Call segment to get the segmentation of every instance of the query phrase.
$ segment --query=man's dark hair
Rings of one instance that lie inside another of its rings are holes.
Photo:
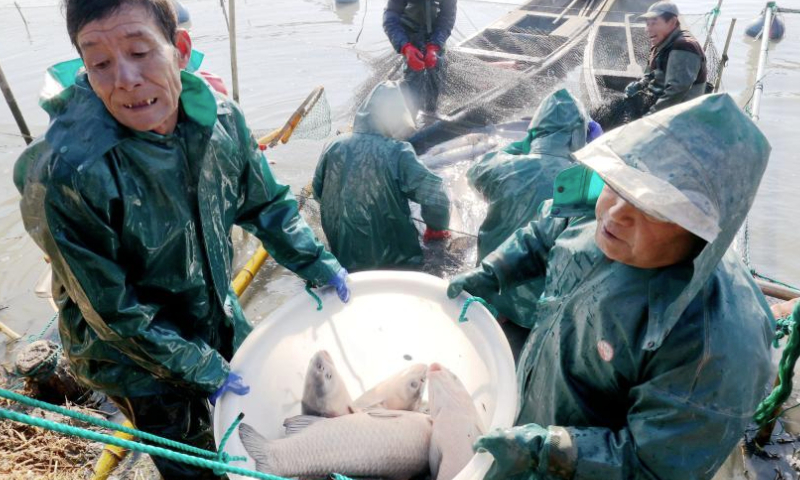
[[[113,14],[125,5],[138,5],[144,7],[150,14],[168,41],[174,44],[177,27],[177,15],[172,0],[64,0],[64,7],[68,33],[71,41],[80,54],[80,48],[77,41],[78,33],[84,26],[93,21],[105,18]]]

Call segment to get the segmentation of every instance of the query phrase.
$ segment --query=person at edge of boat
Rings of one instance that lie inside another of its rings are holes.
[[[430,114],[435,112],[440,91],[440,66],[444,53],[444,49],[454,27],[457,14],[457,0],[388,0],[383,17],[383,28],[395,51],[405,57],[403,90],[412,104],[412,110],[414,117],[420,110]]]
[[[207,450],[215,450],[209,405],[225,394],[245,395],[250,387],[230,369],[229,361],[251,329],[230,286],[232,257],[231,228],[236,223],[256,235],[275,260],[315,286],[333,285],[343,302],[349,298],[345,269],[321,244],[299,214],[297,203],[289,188],[277,182],[251,134],[238,105],[212,90],[202,78],[186,70],[192,50],[190,34],[176,25],[176,15],[171,0],[65,0],[67,32],[87,68],[71,84],[40,103],[52,118],[48,130],[24,151],[15,165],[14,181],[22,196],[20,207],[26,230],[52,261],[53,296],[59,308],[59,331],[69,366],[81,383],[106,394],[138,429]],[[221,478],[209,471],[154,456],[154,462],[164,479],[196,479]]]
[[[478,262],[484,259],[518,229],[528,224],[535,216],[540,204],[553,196],[553,183],[557,175],[572,164],[571,153],[580,149],[602,133],[602,129],[588,117],[582,104],[567,89],[561,89],[545,98],[534,114],[524,139],[509,144],[504,149],[486,154],[467,171],[469,184],[488,202],[488,211],[478,233]],[[544,285],[544,279],[540,278],[486,298],[502,314],[498,319],[509,340],[516,359],[535,319],[536,305]]]
[[[545,285],[534,325],[517,367],[520,401],[516,427],[492,432],[476,441],[475,449],[488,451],[496,459],[485,479],[496,480],[517,475],[543,480],[710,479],[735,447],[771,381],[770,347],[775,324],[766,301],[736,253],[728,249],[752,205],[771,151],[767,139],[728,94],[707,95],[654,114],[609,132],[573,155],[579,164],[566,170],[556,179],[554,198],[543,205],[535,221],[516,232],[475,269],[453,279],[447,291],[452,298],[464,290],[480,297],[544,275]]]
[[[320,202],[321,222],[332,252],[349,271],[376,269],[419,268],[423,260],[418,231],[411,217],[408,200],[420,205],[422,218],[427,226],[423,236],[425,242],[449,238],[450,202],[441,179],[420,162],[411,144],[403,140],[413,133],[414,123],[398,83],[390,81],[377,85],[358,109],[351,134],[339,136],[322,152],[312,183],[313,193]]]
[[[647,67],[642,78],[629,84],[625,90],[626,96],[635,106],[633,115],[634,119],[646,114],[650,114],[698,97],[708,92],[706,57],[700,44],[689,31],[681,28],[678,7],[670,1],[659,1],[650,6],[647,12],[639,17],[646,20],[646,31],[651,44]]]

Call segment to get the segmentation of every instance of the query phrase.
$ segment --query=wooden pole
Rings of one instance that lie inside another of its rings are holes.
[[[240,103],[238,75],[238,66],[236,40],[236,29],[235,0],[229,0],[229,38],[231,62],[232,74],[232,94],[235,102]]]
[[[714,93],[716,93],[719,89],[721,82],[722,75],[725,67],[729,59],[727,54],[731,40],[734,29],[735,24],[737,20],[735,17],[731,21],[726,40],[718,68],[718,71],[714,86]]]
[[[21,335],[17,333],[9,327],[4,324],[0,321],[0,333],[2,333],[6,335],[11,341],[15,341],[21,339]]]
[[[22,135],[27,144],[31,143],[33,139],[21,112],[18,106],[5,76],[1,67],[0,69],[0,88]]]
[[[711,26],[710,24],[708,32],[703,48],[704,53],[711,42],[713,32],[715,28],[718,18],[720,14],[720,10],[723,2],[723,0],[718,0],[717,5],[713,12],[714,12],[712,19]]]

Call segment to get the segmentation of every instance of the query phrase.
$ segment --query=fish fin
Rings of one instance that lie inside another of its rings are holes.
[[[376,418],[396,418],[401,416],[405,413],[402,411],[388,410],[375,408],[377,409],[369,409],[364,412],[370,416]]]
[[[241,442],[248,454],[256,462],[256,470],[263,473],[269,473],[275,470],[267,450],[268,440],[260,434],[252,427],[245,423],[241,423],[239,427],[239,435]]]
[[[317,422],[326,418],[324,417],[305,415],[299,415],[285,419],[283,425],[285,428],[285,435],[288,437],[302,432],[304,429]]]

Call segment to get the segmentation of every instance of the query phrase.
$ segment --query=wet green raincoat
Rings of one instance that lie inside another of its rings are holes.
[[[657,269],[641,269],[608,260],[593,241],[597,225],[593,206],[561,201],[559,196],[577,198],[575,190],[580,184],[568,172],[558,177],[554,204],[547,203],[540,218],[519,231],[484,260],[484,271],[493,274],[502,289],[533,277],[546,275],[544,295],[538,309],[538,320],[525,346],[518,371],[521,400],[517,424],[531,426],[525,441],[540,457],[530,476],[539,479],[607,480],[636,479],[684,480],[711,478],[737,443],[771,380],[770,351],[773,323],[765,300],[740,260],[729,247],[752,204],[769,155],[769,146],[763,135],[727,95],[709,95],[614,130],[575,154],[577,160],[591,167],[624,198],[642,210],[664,204],[665,196],[653,196],[654,190],[636,187],[642,171],[660,179],[687,201],[669,215],[692,219],[691,210],[704,213],[687,222],[695,233],[708,241],[693,261]],[[548,434],[534,424],[550,427]]]
[[[528,134],[525,139],[511,144],[501,151],[487,154],[467,172],[470,183],[489,203],[487,215],[479,230],[478,241],[478,261],[482,260],[516,231],[534,219],[541,203],[553,197],[553,183],[558,173],[571,165],[570,154],[586,145],[587,118],[581,105],[565,88],[545,98],[532,119]],[[521,326],[530,327],[536,316],[535,308],[544,285],[544,278],[538,278],[514,288],[508,289],[488,299],[504,316]]]
[[[228,376],[228,361],[251,329],[230,286],[233,250],[230,232],[235,223],[256,235],[276,261],[317,285],[325,285],[342,267],[322,246],[299,215],[298,206],[289,188],[276,182],[237,105],[213,92],[200,77],[182,71],[181,117],[175,132],[164,136],[149,132],[134,132],[116,122],[92,90],[84,73],[42,105],[52,117],[47,133],[28,147],[15,166],[15,182],[22,195],[21,208],[26,229],[52,260],[54,297],[60,309],[60,335],[73,372],[90,387],[121,398],[160,394],[177,388],[206,395],[216,390]]]
[[[411,218],[409,200],[421,206],[422,219],[432,230],[445,230],[449,227],[450,204],[441,179],[420,162],[411,144],[394,138],[409,132],[412,124],[399,87],[395,83],[389,82],[377,86],[357,112],[352,134],[342,136],[331,143],[322,154],[313,181],[314,194],[320,200],[322,225],[332,252],[349,271],[389,268],[415,267],[421,265],[423,258],[419,240],[419,233]],[[409,129],[389,126],[380,118],[379,109],[394,119],[408,116]],[[384,110],[393,104],[392,111]]]

